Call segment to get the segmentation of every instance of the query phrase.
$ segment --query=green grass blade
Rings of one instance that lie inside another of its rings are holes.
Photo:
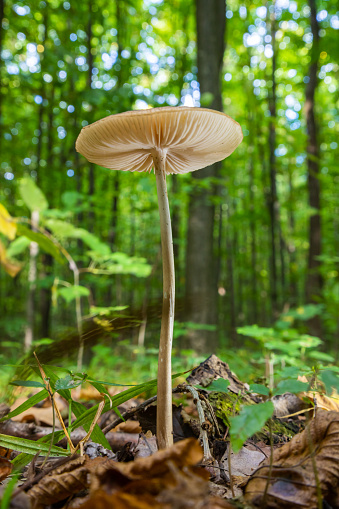
[[[107,449],[112,450],[110,445],[106,437],[98,425],[96,425],[91,435],[91,440],[95,442],[100,444]],[[80,403],[73,401],[72,404],[72,410],[76,417],[78,418],[87,411],[86,407]],[[90,428],[91,423],[90,422],[83,425],[86,432],[88,432]]]
[[[48,397],[48,393],[46,389],[43,389],[38,393],[32,396],[14,410],[2,418],[1,417],[0,422],[2,422],[6,420],[16,416],[27,410],[43,400]]]
[[[49,444],[40,443],[32,440],[0,434],[0,446],[6,448],[11,449],[29,454],[34,455],[38,452],[47,453],[49,449]],[[61,448],[53,446],[51,449],[51,455],[60,456],[68,456],[69,452]]]
[[[22,468],[30,462],[32,458],[32,454],[26,453],[21,453],[12,461],[13,467],[16,471]],[[39,444],[47,444],[47,451],[52,437],[52,433],[41,438],[34,443]],[[54,435],[53,444],[59,442],[64,436],[64,431],[57,431]],[[63,449],[62,449],[64,452],[69,452]]]

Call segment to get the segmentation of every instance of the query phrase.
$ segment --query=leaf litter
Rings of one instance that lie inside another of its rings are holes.
[[[269,509],[298,507],[302,509],[324,507],[339,508],[339,412],[313,408],[311,412],[307,412],[313,401],[324,402],[323,394],[309,391],[303,401],[295,395],[287,393],[271,398],[280,400],[281,408],[271,404],[264,390],[258,385],[259,395],[251,393],[248,385],[237,379],[228,366],[215,356],[210,356],[187,379],[197,385],[193,392],[184,383],[175,389],[176,393],[195,393],[194,397],[187,395],[185,406],[174,406],[175,442],[173,447],[158,452],[155,434],[155,415],[152,397],[149,405],[134,403],[135,410],[119,408],[129,420],[112,432],[107,425],[106,435],[120,437],[113,452],[99,443],[89,442],[84,446],[84,456],[75,455],[62,458],[51,458],[46,462],[37,457],[31,461],[17,487],[11,473],[12,464],[6,456],[10,454],[4,449],[0,449],[0,480],[5,480],[0,492],[0,498],[10,497],[9,509],[73,509],[138,509],[213,509],[265,507]],[[202,429],[208,445],[210,457],[207,462],[198,438],[202,438]],[[102,427],[116,419],[112,410],[102,418]],[[318,406],[332,409],[331,400]],[[306,419],[310,420],[304,431],[300,432]],[[295,415],[281,415],[296,409]],[[201,406],[198,416],[197,403]],[[267,418],[270,425],[264,425]]]

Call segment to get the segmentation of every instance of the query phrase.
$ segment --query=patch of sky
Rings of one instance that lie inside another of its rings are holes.
[[[73,169],[68,169],[67,171],[67,175],[68,177],[72,177],[74,176],[74,172]]]
[[[139,110],[142,109],[147,109],[148,107],[148,103],[147,105],[146,101],[139,99],[137,99],[135,103],[135,109]]]
[[[289,78],[294,78],[297,74],[297,70],[295,69],[290,69],[287,74]]]
[[[272,58],[273,54],[273,49],[271,45],[269,44],[268,43],[265,47],[264,52],[266,58]]]
[[[11,63],[6,66],[8,74],[15,75],[19,74],[19,68],[17,64]]]
[[[275,4],[277,10],[278,9],[289,9],[290,1],[288,0],[277,0]]]
[[[322,10],[318,12],[316,18],[317,16],[317,21],[320,22],[324,21],[327,17],[328,16],[328,12],[327,11],[323,9],[324,10]]]
[[[69,10],[71,6],[69,2],[68,1],[64,1],[66,2],[63,2],[63,6],[65,10]]]
[[[243,40],[245,47],[253,47],[258,46],[261,42],[261,38],[259,34],[257,33],[255,33],[251,34],[247,33],[243,35]]]
[[[72,42],[75,42],[77,39],[77,34],[73,33],[71,33],[69,37]]]
[[[331,16],[330,23],[332,28],[337,29],[335,30],[339,30],[339,16],[335,15],[333,16]]]
[[[5,172],[4,177],[5,179],[10,181],[14,179],[14,174],[11,172]]]
[[[86,58],[82,56],[78,57],[76,57],[75,61],[76,65],[81,66],[85,64],[86,62]]]
[[[59,139],[64,139],[66,137],[67,133],[67,132],[64,127],[60,126],[57,129]]]
[[[131,54],[129,50],[125,49],[121,52],[121,54],[122,58],[126,59],[130,58]]]
[[[167,59],[167,63],[170,65],[174,65],[175,63],[175,58],[172,56],[168,56]]]
[[[231,10],[227,10],[226,13],[226,18],[231,19],[233,16],[233,12]]]
[[[271,43],[272,39],[271,35],[266,35],[264,38],[265,43]]]
[[[263,19],[265,19],[267,14],[267,8],[265,6],[261,6],[257,8],[256,11],[257,16]]]
[[[284,144],[280,144],[275,151],[275,155],[278,157],[280,157],[286,155],[287,151],[287,149]]]
[[[242,19],[245,19],[247,15],[247,10],[245,6],[240,6],[239,10],[239,14]]]
[[[300,121],[294,121],[294,122],[290,124],[290,128],[291,130],[295,130],[299,129],[301,125]]]
[[[16,4],[14,4],[13,9],[19,16],[24,16],[30,13],[30,8],[27,6],[20,6]]]
[[[103,88],[103,83],[101,81],[97,80],[97,81],[92,82],[92,88],[100,89]]]
[[[67,110],[69,113],[73,113],[75,110],[74,106],[73,105],[69,105],[67,108]]]
[[[24,33],[20,32],[18,32],[17,36],[18,40],[23,41],[26,39],[26,35]]]
[[[35,103],[38,104],[42,104],[43,100],[42,96],[38,95],[37,94],[34,98]]]
[[[23,159],[23,161],[25,165],[29,165],[31,163],[31,159],[27,157]]]
[[[50,83],[53,81],[53,77],[50,74],[46,73],[43,75],[43,79],[46,83]]]
[[[230,73],[226,73],[224,76],[224,80],[228,82],[229,80],[230,82],[232,78],[232,74]]]
[[[64,72],[63,70],[59,72],[58,75],[61,80],[65,80],[67,78],[67,74],[65,70]]]
[[[299,117],[298,113],[295,111],[293,110],[295,109],[288,108],[285,113],[287,119],[291,121],[294,121],[298,119]]]

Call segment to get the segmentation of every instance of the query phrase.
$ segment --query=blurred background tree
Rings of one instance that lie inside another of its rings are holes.
[[[323,337],[326,348],[337,349],[339,330],[339,198],[338,141],[339,19],[338,4],[333,0],[272,0],[263,5],[258,1],[129,0],[72,2],[56,0],[34,1],[1,0],[0,87],[0,200],[12,216],[30,219],[35,206],[33,197],[29,207],[20,192],[21,178],[31,177],[49,202],[38,218],[42,228],[56,237],[74,260],[80,272],[81,295],[61,292],[74,283],[67,263],[63,265],[41,247],[35,256],[36,277],[33,283],[28,274],[32,263],[28,241],[15,248],[3,234],[1,244],[10,258],[23,264],[14,278],[5,271],[6,263],[0,270],[1,348],[21,347],[29,324],[33,342],[48,337],[54,339],[76,327],[75,302],[81,300],[81,313],[89,327],[104,327],[104,319],[93,325],[92,320],[105,316],[112,327],[116,318],[136,327],[105,332],[113,343],[121,339],[151,348],[157,344],[160,329],[161,291],[160,236],[155,189],[147,175],[99,170],[75,152],[74,143],[82,127],[107,115],[133,109],[166,106],[202,106],[222,110],[243,125],[244,141],[234,154],[219,165],[190,175],[169,177],[177,274],[177,322],[176,347],[210,352],[218,348],[241,347],[246,339],[237,333],[237,327],[253,324],[270,327],[282,313],[311,303],[313,311],[301,327]],[[116,306],[129,306],[122,312]]]

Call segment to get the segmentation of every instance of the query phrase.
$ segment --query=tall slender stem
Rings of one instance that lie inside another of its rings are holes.
[[[175,278],[172,231],[166,183],[165,163],[166,159],[166,151],[157,149],[153,154],[157,188],[160,219],[163,266],[163,295],[162,318],[159,350],[158,367],[157,423],[157,438],[159,450],[173,445],[172,404],[171,363],[171,356],[173,333],[175,296]]]

